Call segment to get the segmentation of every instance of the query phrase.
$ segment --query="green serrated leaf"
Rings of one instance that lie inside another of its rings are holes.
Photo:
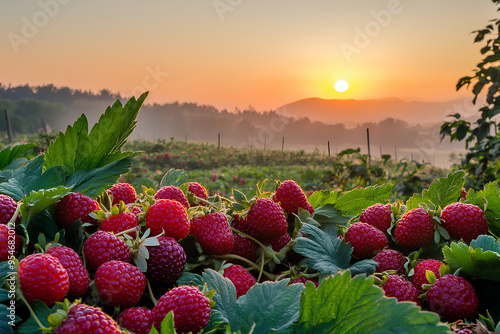
[[[72,126],[68,126],[64,134],[60,132],[57,137],[49,146],[45,154],[45,169],[57,166],[64,166],[66,175],[69,176],[80,170],[90,170],[103,167],[109,164],[127,157],[130,157],[131,153],[124,153],[120,152],[121,147],[125,144],[127,138],[134,129],[137,122],[136,118],[139,110],[143,103],[148,93],[144,93],[139,99],[131,98],[124,107],[118,99],[112,106],[107,108],[89,133],[87,118],[83,114]]]
[[[132,165],[132,157],[130,156],[113,162],[103,167],[90,170],[79,170],[68,178],[65,185],[68,187],[72,187],[72,191],[81,193],[91,198],[95,198],[102,193],[102,191],[114,184],[119,176],[129,171],[129,169]],[[136,156],[136,153],[131,154]]]
[[[428,312],[424,312],[412,302],[399,302],[394,298],[386,298],[382,289],[374,285],[372,276],[368,278],[363,275],[358,275],[351,279],[351,275],[346,272],[324,280],[316,290],[311,286],[307,286],[301,301],[301,309],[296,333],[323,333],[340,334],[347,333],[351,334],[362,333],[433,333],[449,333],[449,328],[444,324],[440,323],[438,314]]]
[[[0,170],[3,170],[16,160],[22,157],[26,153],[36,147],[38,145],[35,143],[27,143],[25,144],[9,145],[0,151]]]
[[[490,182],[484,186],[483,190],[476,192],[474,190],[470,189],[467,195],[467,199],[469,203],[479,206],[484,212],[488,222],[490,229],[495,235],[500,236],[500,190],[499,186],[497,182]]]
[[[471,241],[470,246],[473,248],[479,248],[483,250],[484,251],[490,251],[495,252],[500,254],[500,242],[495,240],[495,238],[491,236],[487,235],[480,235],[476,239]]]
[[[13,329],[16,328],[16,323],[18,323],[21,319],[16,315],[11,316],[10,313],[8,306],[1,304],[0,305],[0,319],[4,319],[0,322],[0,333],[6,333],[4,334],[13,333]]]
[[[344,215],[341,210],[337,208],[332,204],[326,204],[317,208],[314,212],[312,218],[320,224],[322,230],[328,231],[328,233],[334,234],[340,226],[345,226],[349,223],[349,218]],[[308,211],[304,210],[305,211],[308,213]]]
[[[317,191],[312,194],[308,199],[309,202],[313,207],[315,209],[326,204],[335,204],[338,198],[341,196],[342,192],[340,191],[334,191],[320,190],[322,191]]]
[[[416,194],[409,199],[406,203],[407,209],[408,211],[412,209],[417,208],[422,204],[429,206],[439,207],[443,208],[452,203],[457,202],[460,197],[465,181],[465,172],[461,170],[448,174],[446,177],[439,178],[432,182],[427,190],[423,190],[422,195]]]
[[[452,242],[449,246],[445,246],[443,249],[444,260],[450,267],[452,271],[461,267],[461,272],[476,278],[481,278],[490,280],[500,282],[500,253],[491,249],[498,249],[500,243],[495,241],[493,236],[483,236],[479,236],[476,242],[472,241],[470,246],[469,246],[462,242]],[[485,247],[485,250],[479,247],[485,245],[490,245]]]
[[[335,203],[335,207],[340,210],[344,215],[353,216],[360,214],[365,208],[378,203],[387,203],[392,195],[392,191],[395,185],[389,184],[384,184],[384,185],[365,187],[367,188],[357,188],[342,194]]]
[[[8,182],[0,184],[0,192],[8,195],[17,201],[19,201],[31,192],[57,187],[64,183],[64,175],[61,167],[52,168],[41,174],[43,162],[43,157],[41,158],[36,158],[14,172],[13,177]]]
[[[232,191],[235,202],[239,204],[244,205],[245,202],[248,202],[247,197],[240,191],[236,189],[233,189]]]
[[[217,312],[213,315],[217,318],[210,320],[210,327],[219,325],[223,323],[225,324],[229,324],[232,331],[239,330],[239,320],[237,304],[236,290],[233,283],[229,279],[225,278],[219,273],[211,269],[206,269],[202,275],[202,282],[206,283],[209,290],[214,290],[217,292],[213,298],[215,305],[212,310]],[[202,289],[203,283],[201,287]]]
[[[292,248],[298,253],[306,257],[300,263],[318,271],[324,276],[332,275],[345,270],[350,269],[353,274],[366,273],[370,274],[374,273],[377,263],[372,260],[365,260],[357,262],[350,267],[352,247],[336,237],[330,235],[316,227],[304,223],[300,231],[306,236],[296,238],[297,244]]]
[[[165,186],[172,186],[179,187],[184,184],[188,181],[188,176],[185,170],[181,170],[173,168],[171,168],[163,177],[160,183],[159,187],[161,188]]]
[[[169,311],[162,321],[159,334],[176,334],[176,331],[174,325],[174,316],[173,311]],[[156,333],[158,333],[154,327],[153,327],[149,334]]]
[[[300,299],[300,295],[304,288],[304,284],[295,284],[287,285],[290,280],[286,279],[281,281],[273,282],[267,281],[263,283],[252,286],[245,295],[241,296],[238,300],[239,330],[248,334],[253,327],[254,333],[289,333],[299,316]]]
[[[47,189],[45,190],[33,191],[28,195],[24,197],[20,207],[20,212],[22,216],[22,225],[27,227],[30,221],[39,213],[47,208],[52,204],[56,202],[61,198],[68,194],[71,189],[63,186],[59,186],[59,187]]]
[[[57,304],[50,310],[47,305],[42,302],[36,299],[33,304],[33,310],[42,325],[47,328],[50,327],[48,320],[49,315],[55,313],[64,306]],[[27,321],[20,325],[17,332],[24,334],[43,333],[39,328],[37,323],[32,316]]]
[[[69,124],[64,133],[60,132],[54,141],[52,141],[44,155],[45,155],[45,168],[49,168],[57,166],[64,166],[66,175],[71,175],[78,169],[75,165],[75,158],[79,141],[85,141],[88,135],[88,121],[85,115],[83,113],[72,126]]]

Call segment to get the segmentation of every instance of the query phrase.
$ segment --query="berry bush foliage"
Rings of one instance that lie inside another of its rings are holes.
[[[84,114],[52,142],[45,153],[30,159],[22,158],[34,144],[11,145],[0,151],[0,333],[400,333],[500,333],[500,186],[495,182],[489,183],[481,190],[464,191],[465,173],[459,170],[434,180],[428,188],[406,200],[394,200],[395,184],[382,184],[349,190],[317,190],[308,197],[294,180],[262,181],[251,194],[233,188],[231,196],[208,195],[204,185],[190,180],[185,170],[169,168],[155,187],[144,186],[140,192],[122,181],[138,152],[121,151],[135,125],[137,115],[147,93],[138,98],[132,98],[124,106],[119,102],[108,108],[90,131]]]

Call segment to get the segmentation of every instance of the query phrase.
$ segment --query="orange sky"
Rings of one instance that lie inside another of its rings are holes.
[[[2,57],[0,82],[4,84],[48,84],[97,91],[103,88],[128,96],[144,90],[151,90],[147,102],[196,102],[230,110],[252,106],[258,110],[268,110],[296,100],[309,97],[365,99],[395,97],[409,100],[440,101],[471,95],[470,91],[456,92],[455,85],[460,76],[469,75],[481,58],[478,45],[474,45],[472,31],[482,28],[497,15],[495,6],[488,0],[359,0],[355,1],[243,0],[172,1],[160,0],[122,0],[98,1],[41,0],[37,1],[5,1],[0,4],[0,28],[4,35],[0,42]],[[345,93],[334,92],[333,85],[339,78],[349,82],[351,88]]]

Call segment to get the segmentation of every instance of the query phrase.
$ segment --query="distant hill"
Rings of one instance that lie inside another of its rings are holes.
[[[290,103],[278,108],[278,111],[289,116],[300,117],[307,117],[313,121],[321,121],[328,124],[335,124],[342,123],[348,126],[354,126],[361,123],[370,122],[376,122],[386,118],[392,118],[404,121],[410,124],[435,123],[441,123],[448,119],[446,115],[457,113],[464,113],[472,108],[468,105],[470,99],[460,99],[443,102],[423,102],[413,101],[407,102],[396,98],[364,100],[346,99],[334,99],[306,98]]]
[[[384,154],[397,155],[398,159],[412,157],[416,160],[425,160],[441,166],[449,166],[450,153],[464,152],[464,143],[441,141],[439,130],[447,115],[458,113],[474,118],[478,116],[477,107],[468,107],[469,99],[441,102],[406,102],[399,99],[364,100],[327,100],[316,98],[308,98],[291,103],[272,111],[258,111],[251,109],[230,111],[218,109],[212,106],[188,102],[175,102],[160,104],[146,102],[138,116],[138,125],[129,139],[164,140],[168,139],[216,143],[220,133],[221,145],[265,149],[281,149],[284,141],[286,149],[315,151],[326,154],[329,144],[333,153],[349,148],[361,148],[362,152],[367,152],[367,129],[370,129],[371,154],[377,156]],[[126,102],[127,98],[104,89],[96,93],[51,85],[39,86],[5,86],[0,83],[0,109],[9,111],[14,134],[43,132],[42,124],[50,131],[63,131],[68,124],[72,124],[82,113],[86,114],[90,125],[96,122],[105,109],[117,99]],[[0,139],[7,135],[6,122],[0,119]]]

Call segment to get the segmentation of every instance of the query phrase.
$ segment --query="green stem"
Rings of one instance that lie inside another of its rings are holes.
[[[135,228],[131,228],[127,230],[122,231],[116,234],[115,235],[115,236],[119,236],[130,232],[135,232],[133,231],[137,232],[138,228],[139,227],[133,227]]]
[[[244,233],[239,230],[235,229],[234,227],[230,227],[232,231],[237,233],[253,241],[266,250],[267,246],[263,245],[261,242],[249,235]]]
[[[150,298],[154,305],[156,305],[158,302],[154,296],[153,292],[152,291],[151,285],[149,280],[146,280],[147,284],[148,292],[150,296]]]
[[[41,330],[41,328],[45,328],[47,327],[43,325],[38,318],[36,314],[33,310],[30,305],[27,301],[23,295],[20,295],[21,300],[23,301],[28,308],[30,312],[31,315]]]
[[[259,276],[258,277],[257,282],[260,282],[261,277],[263,272],[264,272],[264,262],[265,254],[266,253],[262,252],[261,261],[261,267],[259,272]]]
[[[235,259],[240,260],[247,263],[248,264],[254,269],[259,271],[262,269],[258,265],[243,257],[233,254],[227,254],[225,255],[220,255],[214,256],[214,258],[221,259]],[[277,275],[275,275],[263,270],[263,272],[264,274],[272,279]]]

